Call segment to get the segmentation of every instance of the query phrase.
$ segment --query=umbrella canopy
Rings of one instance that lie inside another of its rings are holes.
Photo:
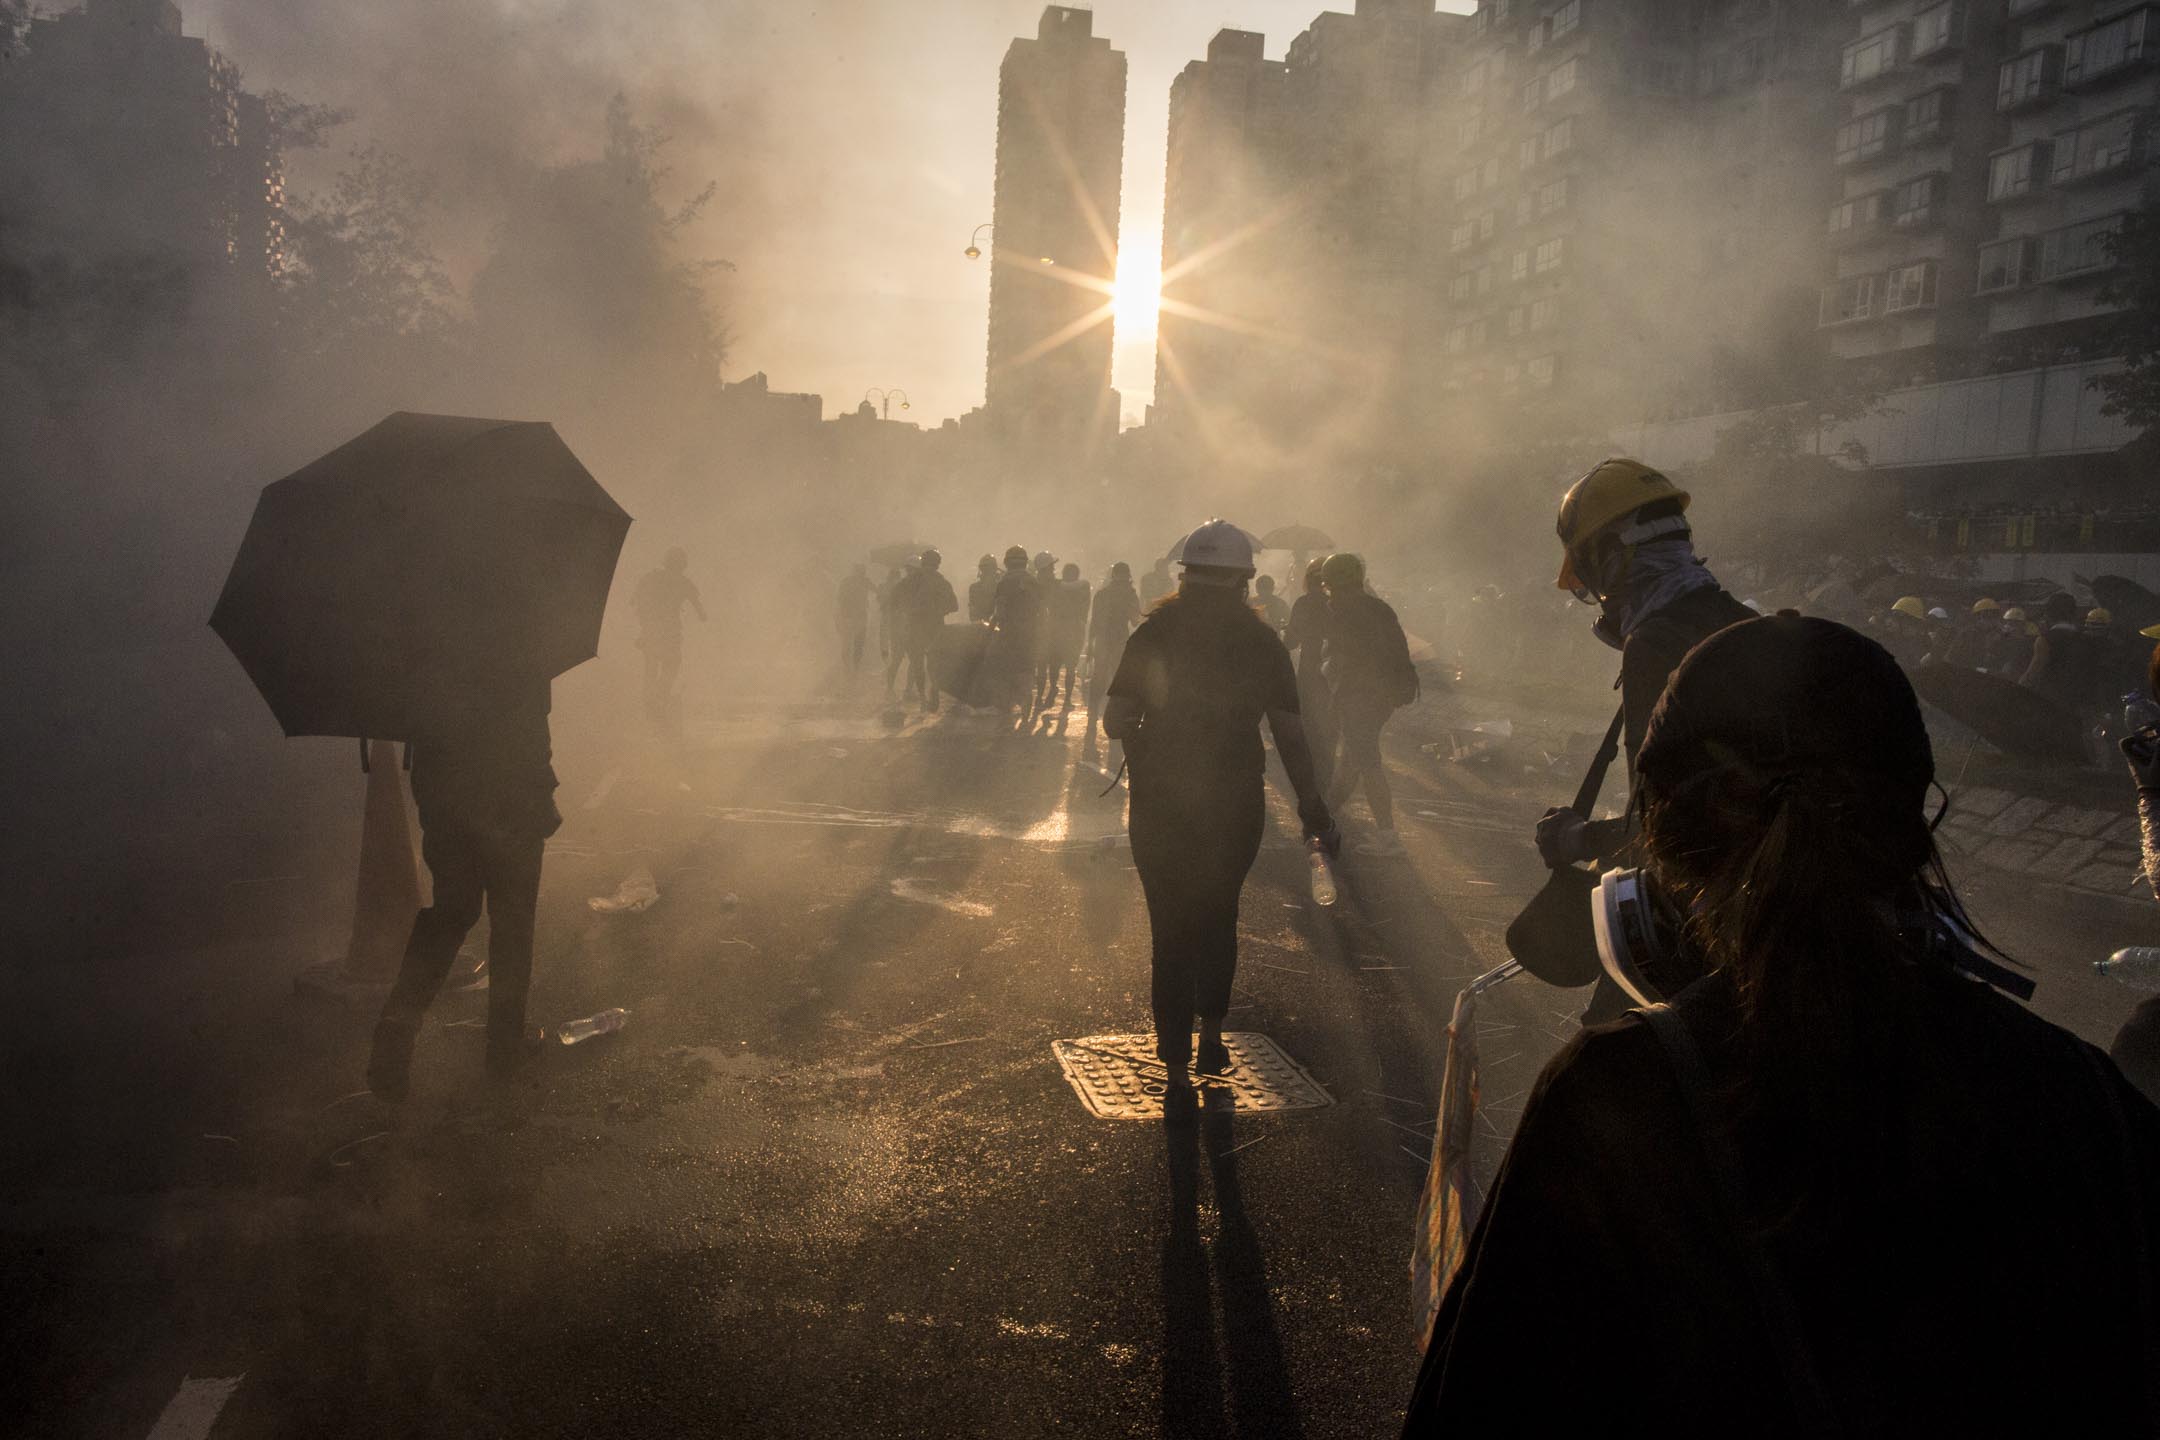
[[[2088,583],[2096,605],[2108,609],[2117,623],[2132,629],[2141,630],[2160,620],[2160,598],[2149,589],[2125,577],[2110,575],[2101,575],[2091,579]]]
[[[2002,677],[1947,664],[1929,662],[1908,672],[1918,694],[2007,754],[2023,760],[2043,764],[2080,765],[2088,760],[2081,724],[2077,716],[2037,692]]]
[[[210,622],[259,689],[287,734],[409,739],[472,685],[510,678],[553,677],[594,656],[607,597],[630,518],[592,477],[548,424],[400,413],[264,490]]]
[[[893,542],[868,551],[867,559],[872,563],[891,568],[900,568],[917,560],[924,550],[931,547],[923,542]]]
[[[1337,544],[1331,537],[1314,527],[1302,524],[1292,524],[1268,532],[1262,539],[1261,544],[1266,549],[1308,553],[1334,550]]]

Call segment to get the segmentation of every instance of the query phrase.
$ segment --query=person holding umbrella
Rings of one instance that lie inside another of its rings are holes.
[[[1126,747],[1131,779],[1130,828],[1132,851],[1147,901],[1152,937],[1152,1003],[1157,1053],[1167,1069],[1170,1096],[1179,1104],[1192,1099],[1188,1067],[1219,1075],[1229,1062],[1221,1033],[1235,973],[1239,896],[1265,830],[1265,758],[1258,727],[1265,719],[1296,795],[1305,833],[1334,850],[1340,839],[1315,778],[1300,716],[1296,678],[1282,641],[1248,604],[1255,559],[1252,538],[1228,522],[1213,520],[1191,533],[1180,550],[1183,577],[1178,593],[1160,603],[1129,639],[1109,693],[1103,730]],[[1196,1057],[1192,1031],[1196,1017],[1201,1030]]]

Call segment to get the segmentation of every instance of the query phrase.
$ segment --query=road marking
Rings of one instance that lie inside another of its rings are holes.
[[[226,1378],[184,1378],[177,1392],[165,1408],[149,1435],[147,1440],[205,1440],[227,1403],[244,1378],[244,1374]]]

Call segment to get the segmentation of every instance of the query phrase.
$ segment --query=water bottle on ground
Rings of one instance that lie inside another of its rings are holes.
[[[1324,847],[1316,841],[1311,844],[1309,854],[1311,893],[1314,904],[1323,908],[1332,907],[1338,901],[1339,891],[1330,860]]]
[[[2139,947],[2122,948],[2107,959],[2095,963],[2096,973],[2134,989],[2160,993],[2160,947]]]
[[[586,1018],[566,1023],[559,1028],[558,1037],[561,1045],[574,1045],[596,1036],[619,1031],[627,1023],[627,1011],[617,1006]]]

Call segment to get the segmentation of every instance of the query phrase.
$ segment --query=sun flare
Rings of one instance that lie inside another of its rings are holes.
[[[1158,247],[1152,244],[1134,245],[1128,243],[1120,256],[1113,294],[1115,322],[1121,341],[1155,334],[1160,304],[1161,270]]]

